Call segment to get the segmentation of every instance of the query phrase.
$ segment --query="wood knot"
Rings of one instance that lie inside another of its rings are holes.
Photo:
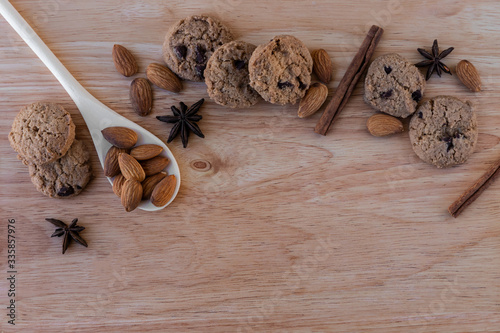
[[[210,170],[212,166],[211,166],[210,162],[203,160],[199,159],[191,162],[191,164],[192,168],[198,171],[204,172]]]

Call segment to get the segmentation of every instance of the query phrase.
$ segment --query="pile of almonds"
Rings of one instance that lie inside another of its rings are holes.
[[[182,90],[182,84],[179,78],[167,67],[157,63],[151,63],[146,70],[146,74],[147,78],[137,78],[132,81],[130,88],[130,98],[134,111],[141,116],[146,116],[151,113],[153,105],[153,93],[151,87],[150,82],[158,87],[171,92],[177,93]],[[112,51],[113,61],[118,72],[127,77],[135,75],[139,70],[136,59],[130,51],[121,45],[115,44]]]
[[[150,200],[152,204],[158,207],[164,206],[173,196],[176,186],[176,179],[175,175],[168,175],[164,170],[170,162],[168,158],[159,155],[164,151],[162,147],[154,144],[136,145],[138,137],[136,132],[126,127],[109,127],[102,130],[103,137],[113,145],[108,151],[104,163],[104,174],[108,177],[114,177],[113,184],[113,192],[121,198],[121,202],[127,212],[133,211],[139,205],[142,200]]]

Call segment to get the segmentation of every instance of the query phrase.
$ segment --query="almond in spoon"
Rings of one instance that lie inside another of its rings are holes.
[[[127,180],[132,179],[142,182],[145,178],[145,172],[137,160],[128,154],[124,153],[120,153],[118,158],[120,169],[122,174]]]
[[[137,133],[133,130],[125,127],[108,127],[101,131],[105,139],[113,145],[119,148],[123,148],[128,149],[133,147],[137,143],[138,137]]]
[[[139,161],[146,160],[150,159],[159,155],[163,150],[161,146],[153,144],[146,144],[144,145],[136,146],[131,150],[130,155]]]
[[[176,179],[175,175],[169,175],[159,182],[155,187],[153,191],[151,197],[151,203],[157,207],[161,207],[165,205],[169,202],[173,195],[175,191],[176,185]]]

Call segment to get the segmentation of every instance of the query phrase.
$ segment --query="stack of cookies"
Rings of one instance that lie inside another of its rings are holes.
[[[18,153],[18,157],[24,164],[28,166],[31,179],[38,191],[50,197],[57,198],[65,198],[78,195],[88,183],[92,175],[88,152],[83,142],[75,139],[75,125],[69,113],[61,106],[53,103],[37,102],[24,107],[18,114],[13,123],[9,138],[12,148]]]
[[[205,81],[209,95],[216,103],[234,108],[242,108],[254,105],[262,98],[267,101],[276,104],[294,104],[304,96],[311,82],[311,76],[313,61],[309,52],[305,45],[295,37],[287,35],[276,36],[268,43],[257,46],[241,41],[235,41],[231,32],[220,22],[208,16],[191,16],[176,23],[168,32],[163,47],[163,58],[169,68],[181,78],[194,81]]]

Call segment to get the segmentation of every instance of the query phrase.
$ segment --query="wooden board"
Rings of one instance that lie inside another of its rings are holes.
[[[7,135],[15,115],[22,106],[38,100],[57,101],[69,110],[77,123],[77,137],[93,148],[89,133],[77,109],[58,82],[4,20],[0,18],[1,48],[0,73],[0,175],[1,179],[0,282],[1,331],[74,332],[458,332],[500,331],[500,183],[495,183],[456,220],[447,214],[447,207],[500,156],[500,66],[500,4],[496,1],[251,1],[234,0],[212,1],[120,1],[18,0],[12,2],[80,82],[108,106],[166,140],[170,126],[155,120],[156,115],[168,114],[170,106],[181,101],[192,103],[207,94],[203,83],[185,83],[185,90],[177,95],[155,89],[154,115],[142,118],[133,113],[127,96],[130,80],[115,72],[110,53],[115,42],[128,47],[138,58],[142,74],[148,63],[161,61],[160,49],[167,28],[177,20],[191,14],[206,13],[223,20],[239,38],[258,45],[283,32],[301,38],[311,50],[321,47],[327,50],[335,66],[330,92],[334,90],[371,24],[383,25],[385,32],[375,56],[396,51],[414,62],[422,60],[415,48],[429,48],[436,37],[442,48],[456,47],[445,63],[453,68],[461,58],[475,63],[482,77],[484,90],[474,95],[461,85],[456,76],[433,77],[428,83],[426,97],[449,93],[477,104],[480,133],[477,150],[466,164],[441,171],[417,159],[411,148],[407,132],[387,138],[370,137],[364,125],[373,112],[362,100],[363,88],[359,83],[349,103],[325,138],[312,132],[320,114],[305,120],[296,117],[296,106],[276,106],[263,103],[246,110],[230,110],[207,100],[200,125],[207,138],[192,137],[186,150],[177,139],[169,145],[180,165],[183,180],[179,195],[169,208],[155,213],[136,211],[126,214],[103,175],[94,150],[91,157],[96,178],[78,198],[57,201],[44,196],[34,190],[27,171],[8,144]],[[8,324],[7,242],[7,219],[16,219],[16,327]],[[61,256],[61,239],[49,238],[54,228],[44,220],[47,216],[68,221],[78,216],[88,248],[74,244]],[[197,168],[196,160],[208,163],[208,170]]]

